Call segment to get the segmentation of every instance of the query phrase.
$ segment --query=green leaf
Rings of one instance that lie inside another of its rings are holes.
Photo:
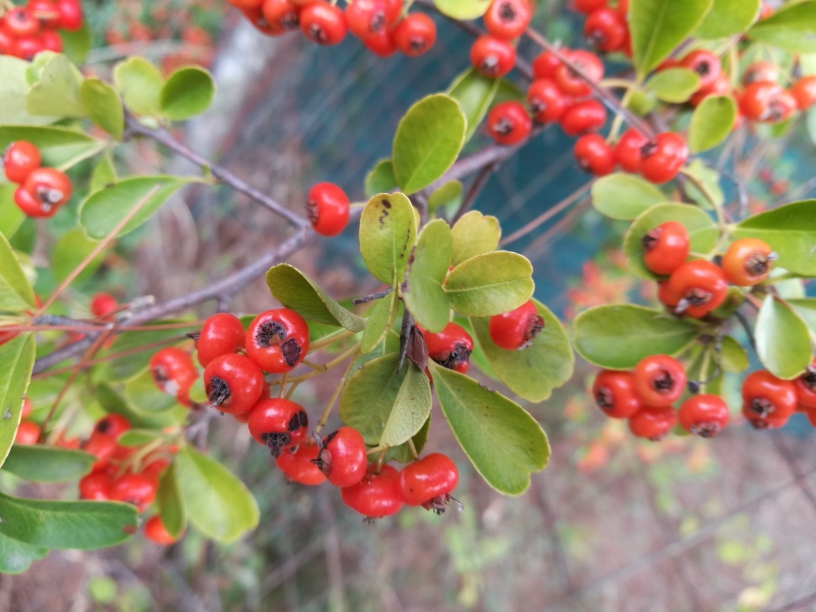
[[[695,32],[695,36],[705,39],[715,39],[728,37],[745,31],[758,17],[761,4],[761,0],[714,0],[711,9]]]
[[[376,301],[369,311],[362,337],[360,349],[363,354],[369,353],[375,349],[384,336],[388,328],[390,315],[398,297],[397,293],[393,292],[388,296]]]
[[[61,127],[46,127],[2,125],[0,129],[0,150],[5,150],[10,143],[20,140],[25,140],[34,144],[39,148],[44,166],[60,168],[64,170],[74,165],[80,161],[96,154],[106,146],[104,142],[95,139],[79,131]]]
[[[400,121],[394,138],[392,156],[395,177],[404,193],[412,194],[426,187],[441,177],[455,161],[464,143],[467,123],[465,116],[455,100],[445,94],[434,94],[423,99],[414,104]]]
[[[361,254],[366,265],[373,276],[382,282],[395,286],[402,282],[412,248],[415,240],[417,223],[413,208],[408,198],[401,193],[375,195],[370,199],[363,211],[360,222],[359,237]]]
[[[209,72],[199,67],[190,66],[180,68],[173,72],[162,87],[159,101],[161,113],[167,118],[174,121],[185,120],[202,113],[210,107],[215,93],[215,83]]]
[[[788,3],[776,11],[773,15],[754,24],[747,32],[746,36],[754,41],[767,43],[772,46],[790,51],[803,53],[816,52],[816,2],[810,1]]]
[[[659,102],[656,95],[650,90],[634,89],[630,89],[631,94],[625,102],[624,106],[640,117],[644,117],[654,110]]]
[[[150,412],[134,404],[112,387],[104,383],[99,383],[95,389],[95,398],[106,412],[120,414],[126,417],[134,427],[141,428],[161,427],[179,424],[185,420],[189,413],[189,409],[180,406],[175,410],[166,410],[159,412]],[[172,396],[164,396],[170,398]]]
[[[33,115],[56,117],[85,117],[86,113],[80,97],[80,87],[84,79],[82,75],[66,56],[58,54],[52,57],[43,68],[38,81],[30,90],[27,96],[25,108],[27,112]]]
[[[59,282],[63,281],[98,245],[97,241],[89,240],[81,228],[76,228],[65,233],[54,246],[51,256],[51,264],[55,279]],[[90,278],[104,261],[107,254],[103,251],[94,258],[76,278],[75,282],[80,283]]]
[[[349,311],[325,294],[319,286],[301,272],[289,264],[279,264],[269,269],[266,276],[267,284],[272,294],[283,306],[294,310],[308,321],[315,321],[323,324],[341,326],[350,331],[358,332],[363,330],[365,326],[365,320]]]
[[[30,63],[14,57],[3,55],[0,58],[0,124],[7,125],[40,125],[53,122],[56,118],[33,116],[26,111],[26,100],[30,87],[25,75]]]
[[[412,462],[414,459],[413,454],[407,442],[398,446],[389,448],[385,455],[385,462],[393,460],[405,464]],[[412,441],[415,449],[417,453],[421,453],[427,441],[431,422],[430,415],[418,433],[413,436]]]
[[[16,255],[5,236],[0,235],[0,311],[15,313],[26,310],[35,306],[34,292],[20,264]]]
[[[632,41],[633,61],[638,73],[641,77],[649,72],[659,64],[685,39],[698,27],[712,6],[714,0],[683,0],[683,2],[669,2],[665,0],[631,0],[629,11],[629,24]]]
[[[97,125],[117,140],[121,140],[124,128],[124,110],[122,106],[122,101],[116,89],[98,78],[87,78],[80,87],[80,97],[86,115]]]
[[[403,296],[406,306],[417,322],[429,331],[435,333],[441,332],[450,319],[450,309],[442,284],[448,272],[453,252],[453,241],[451,230],[446,221],[438,219],[428,223],[420,233],[414,253],[414,259],[407,276],[407,288]]]
[[[130,429],[120,435],[117,441],[120,446],[137,447],[159,440],[167,439],[167,437],[160,432],[152,429]]]
[[[724,336],[722,340],[721,353],[721,363],[722,367],[726,372],[737,373],[741,372],[748,368],[749,362],[749,358],[745,349],[731,336]]]
[[[758,356],[763,365],[775,376],[785,379],[793,379],[802,373],[810,363],[812,358],[809,330],[804,321],[783,301],[769,295],[764,300],[756,321],[755,336]]]
[[[490,0],[434,0],[434,5],[442,14],[457,20],[471,20],[482,16],[490,5]]]
[[[690,152],[694,154],[713,148],[722,142],[732,131],[737,113],[737,108],[733,97],[729,95],[709,95],[701,102],[693,112],[689,129],[688,144]]]
[[[787,300],[788,305],[792,308],[807,325],[813,334],[816,334],[816,298],[801,298],[799,299],[791,299]]]
[[[220,542],[231,542],[241,537],[244,533],[257,527],[260,516],[256,501],[243,483],[216,460],[186,445],[177,455],[174,464],[177,472],[177,480],[190,522],[206,536]]]
[[[697,253],[707,253],[715,247],[719,234],[718,230],[714,222],[706,212],[695,206],[683,204],[659,204],[650,208],[635,219],[625,235],[623,246],[627,259],[627,264],[630,271],[640,277],[651,280],[661,278],[646,267],[643,261],[644,251],[642,240],[645,234],[667,221],[674,221],[683,225],[688,231],[691,251]]]
[[[806,200],[785,205],[748,218],[739,223],[733,233],[735,238],[753,237],[761,239],[768,243],[779,256],[778,265],[795,274],[812,277],[816,275],[816,252],[813,247],[816,242],[816,200]]]
[[[616,173],[596,179],[591,189],[592,204],[601,213],[613,219],[626,220],[632,220],[653,205],[666,201],[666,196],[654,185],[638,177],[622,173]]]
[[[457,76],[447,91],[448,95],[459,103],[461,109],[465,116],[467,124],[465,138],[466,142],[473,136],[489,110],[499,88],[501,80],[488,78],[482,75],[473,68],[469,68]]]
[[[50,550],[46,547],[38,547],[27,544],[0,534],[0,574],[19,574],[25,572],[29,567],[32,562],[44,558]]]
[[[115,66],[113,75],[115,84],[120,93],[125,104],[129,110],[136,114],[156,117],[160,116],[160,101],[164,80],[159,69],[145,58],[137,57],[131,57]]]
[[[470,211],[462,216],[454,225],[452,229],[453,245],[453,252],[452,265],[456,266],[470,258],[495,251],[498,247],[501,235],[501,229],[498,219],[493,216],[486,216],[478,211]]]
[[[703,159],[697,158],[692,161],[683,171],[687,175],[693,177],[704,189],[705,193],[697,187],[695,183],[688,181],[685,188],[688,195],[692,200],[702,207],[713,211],[713,205],[722,206],[725,199],[724,194],[720,185],[720,173],[716,170],[705,165]]]
[[[24,334],[0,346],[0,364],[4,364],[0,371],[0,466],[1,468],[13,444],[21,416],[23,400],[29,384],[35,357],[35,342],[32,334]],[[1,512],[0,518],[5,518]]]
[[[695,71],[683,68],[671,68],[656,73],[646,81],[646,85],[662,101],[673,103],[681,103],[685,102],[696,92],[699,87],[700,77]]]
[[[13,198],[14,193],[18,186],[15,184],[7,183],[5,184],[0,184],[0,233],[8,239],[11,239],[27,217],[16,205]]]
[[[133,505],[115,502],[85,501],[50,501],[16,498],[0,492],[0,534],[31,545],[59,549],[69,549],[92,550],[112,546],[128,540],[135,531],[137,524],[137,512]]]
[[[79,205],[79,219],[89,238],[101,240],[106,237],[127,214],[158,187],[157,190],[117,235],[122,236],[134,230],[147,220],[155,211],[181,187],[199,179],[158,175],[126,178],[91,194]]]
[[[386,444],[396,446],[405,442],[421,430],[430,413],[432,400],[429,382],[424,372],[420,371],[412,362],[406,360],[401,371],[397,373],[398,354],[390,353],[366,363],[351,376],[340,397],[340,417],[345,424],[358,430],[369,445]]]
[[[432,192],[428,199],[428,208],[430,213],[435,213],[439,208],[447,206],[458,206],[462,200],[462,183],[456,180],[452,180],[447,182]]]
[[[380,159],[366,176],[364,182],[364,189],[365,197],[370,198],[379,193],[388,193],[398,190],[398,185],[394,173],[393,164],[391,159]]]
[[[99,161],[94,168],[91,178],[90,192],[94,192],[117,182],[118,178],[114,164],[111,155],[108,153],[101,157]]]
[[[156,499],[163,526],[171,536],[177,537],[184,531],[187,521],[186,509],[178,481],[175,464],[174,462],[168,469],[163,472],[160,478]]]
[[[74,65],[81,66],[85,64],[88,54],[92,47],[92,32],[87,22],[78,30],[72,31],[63,29],[58,32],[62,40],[63,53]]]
[[[49,483],[75,480],[88,473],[96,461],[96,457],[90,454],[76,450],[38,445],[14,445],[4,463],[2,469],[14,474],[21,478],[37,482]]]
[[[489,318],[469,318],[477,341],[494,372],[510,390],[528,401],[539,402],[548,398],[553,390],[566,382],[572,375],[574,360],[572,348],[566,332],[559,321],[551,311],[538,301],[533,300],[539,315],[544,319],[545,325],[542,331],[535,337],[527,348],[512,351],[503,349],[495,345],[490,338],[489,329]]]
[[[697,323],[682,319],[677,319],[662,311],[624,304],[600,306],[588,310],[578,315],[573,323],[573,343],[577,352],[587,361],[604,368],[622,370],[634,368],[641,359],[647,356],[657,354],[675,355],[692,342],[699,332]]]
[[[443,287],[447,295],[451,307],[462,314],[469,316],[491,316],[508,312],[520,306],[533,295],[534,285],[532,278],[532,266],[526,258],[518,254],[504,251],[497,251],[472,257],[459,264],[450,273]]]
[[[475,380],[459,373],[430,362],[438,399],[442,411],[455,437],[475,468],[490,486],[499,492],[508,495],[520,495],[530,486],[530,474],[542,470],[548,462],[550,449],[547,437],[538,422],[517,404],[496,392],[484,388]]]

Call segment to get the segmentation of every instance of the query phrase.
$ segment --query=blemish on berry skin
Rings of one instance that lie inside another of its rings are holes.
[[[302,351],[300,344],[293,338],[291,338],[282,344],[281,351],[283,357],[288,366],[294,367],[297,363]]]

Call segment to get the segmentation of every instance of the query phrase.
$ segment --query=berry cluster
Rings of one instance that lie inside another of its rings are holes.
[[[8,180],[19,185],[14,194],[14,202],[29,217],[52,217],[60,207],[68,201],[72,194],[72,185],[68,176],[63,172],[54,168],[41,167],[42,159],[39,149],[32,143],[25,141],[17,141],[9,145],[3,156],[4,173]]]
[[[62,52],[63,42],[58,30],[75,31],[81,29],[83,22],[80,0],[30,0],[25,6],[13,6],[5,10],[0,9],[0,54],[30,60],[43,51]]]

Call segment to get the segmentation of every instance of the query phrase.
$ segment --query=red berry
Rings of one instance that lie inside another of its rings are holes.
[[[175,347],[166,347],[155,353],[148,364],[154,381],[160,390],[171,395],[177,395],[180,386],[191,383],[197,376],[197,372],[191,357],[187,352]]]
[[[79,0],[56,0],[57,9],[60,15],[60,27],[65,30],[74,31],[81,29],[83,25],[83,19],[82,8]]]
[[[28,13],[40,22],[40,28],[55,29],[60,27],[60,14],[56,4],[50,0],[30,0],[27,6]]]
[[[359,482],[365,474],[367,458],[365,441],[358,431],[349,427],[340,427],[339,429],[323,438],[322,447],[315,462],[331,484],[338,487],[347,487]]]
[[[729,420],[729,412],[725,401],[717,395],[705,394],[692,396],[681,405],[678,415],[680,424],[687,432],[706,438],[715,437],[721,430],[725,428]]]
[[[393,466],[383,465],[380,470],[380,474],[376,473],[376,465],[371,463],[363,479],[353,485],[341,489],[341,496],[344,503],[369,519],[381,518],[392,515],[399,511],[403,504],[398,491],[399,472]]]
[[[16,56],[30,62],[37,54],[44,50],[39,35],[35,37],[30,37],[18,38],[16,42]]]
[[[119,308],[115,297],[108,293],[96,293],[92,298],[90,304],[91,313],[97,318],[102,319]]]
[[[398,23],[394,28],[392,38],[395,46],[404,54],[411,57],[421,56],[432,48],[436,39],[436,25],[430,17],[423,13],[412,13]]]
[[[530,300],[521,306],[509,312],[491,317],[489,323],[489,334],[494,344],[506,350],[517,350],[527,348],[535,337],[541,332],[545,325],[543,318],[539,315],[535,304]]]
[[[30,172],[24,184],[25,191],[34,198],[42,212],[42,216],[52,216],[58,208],[68,201],[72,194],[72,183],[66,174],[53,168],[46,168],[40,167]]]
[[[656,184],[662,184],[674,178],[685,163],[688,157],[688,148],[683,138],[678,134],[671,132],[666,132],[657,135],[641,148],[640,174],[647,180]]]
[[[604,124],[606,120],[606,111],[602,104],[596,100],[592,99],[578,102],[567,108],[560,121],[561,128],[568,136],[579,136],[586,133],[599,130]]]
[[[33,37],[40,31],[40,24],[38,20],[30,14],[26,8],[20,7],[13,7],[5,13],[3,20],[4,29],[14,37],[18,39],[22,38]]]
[[[216,358],[243,349],[246,336],[246,332],[240,320],[234,315],[227,313],[218,313],[208,318],[204,323],[196,341],[197,357],[200,364],[205,367]]]
[[[622,49],[628,37],[628,27],[625,20],[616,10],[606,7],[601,7],[589,14],[584,23],[584,33],[589,43],[600,51],[609,53]]]
[[[240,9],[258,9],[263,5],[264,0],[227,0],[227,3]]]
[[[110,489],[110,500],[119,501],[131,504],[136,506],[139,512],[144,512],[148,508],[155,498],[157,487],[156,483],[152,479],[140,474],[126,474],[112,482]]]
[[[305,440],[308,432],[308,415],[300,404],[283,398],[273,398],[259,401],[252,409],[248,423],[250,433],[257,442],[266,446],[274,457],[278,458],[285,448],[296,446]]]
[[[260,10],[264,19],[273,27],[277,27],[284,31],[295,29],[299,26],[299,16],[300,8],[288,0],[264,0]]]
[[[111,458],[113,458],[118,448],[117,438],[109,434],[94,431],[88,440],[83,444],[82,449],[86,452],[94,456],[98,459],[94,465],[94,469],[99,469],[105,466]]]
[[[706,260],[693,260],[684,263],[674,270],[669,279],[669,291],[680,298],[676,312],[683,313],[695,318],[701,318],[724,302],[727,292],[728,284],[724,274],[718,266]]]
[[[345,10],[346,19],[350,32],[359,38],[364,39],[387,29],[388,21],[389,7],[384,0],[355,0],[351,4],[347,4]]]
[[[127,418],[119,414],[111,413],[97,421],[94,427],[94,433],[103,434],[110,436],[117,440],[122,434],[131,429],[131,425]]]
[[[63,49],[62,37],[57,32],[51,31],[43,31],[38,35],[36,39],[39,46],[42,51],[51,51],[55,53],[60,53]]]
[[[580,167],[585,171],[598,176],[603,176],[611,173],[615,170],[616,160],[614,150],[606,141],[603,137],[597,134],[587,134],[579,138],[574,145],[574,155]]]
[[[761,370],[753,372],[747,376],[743,382],[742,389],[743,406],[747,414],[751,414],[764,419],[768,418],[775,419],[785,419],[795,412],[797,405],[796,385],[792,382],[778,378],[767,371]]]
[[[615,148],[615,153],[617,161],[622,168],[628,172],[633,173],[639,172],[642,156],[641,150],[650,140],[634,128],[629,128],[621,136]]]
[[[257,7],[239,8],[247,19],[258,31],[267,36],[277,36],[287,31],[278,23],[269,23],[264,17],[259,4],[264,0],[260,0]]]
[[[16,433],[14,443],[20,445],[33,445],[37,443],[40,433],[40,428],[36,423],[26,420],[22,420],[19,425]]]
[[[755,82],[747,86],[739,99],[739,107],[741,114],[750,120],[767,123],[777,123],[788,119],[798,104],[793,95],[785,90],[779,84],[766,82]]]
[[[367,49],[379,57],[389,57],[395,53],[397,49],[394,43],[392,34],[384,28],[377,33],[362,39],[362,42]]]
[[[488,35],[484,35],[476,39],[473,43],[470,50],[470,59],[473,66],[479,73],[488,78],[497,78],[508,74],[514,67],[516,60],[516,50],[511,44],[504,40]]]
[[[335,45],[343,40],[348,30],[344,13],[339,7],[323,2],[315,2],[301,9],[300,16],[300,28],[306,37],[317,44],[326,45]]]
[[[474,347],[473,339],[462,327],[450,321],[440,333],[433,333],[420,329],[427,344],[429,357],[437,363],[447,368],[452,369],[464,374],[469,369],[469,357]]]
[[[299,365],[309,351],[309,329],[302,317],[293,310],[282,308],[263,312],[254,319],[249,326],[245,340],[245,347],[248,357],[264,370],[271,373],[284,373]]]
[[[638,363],[633,372],[635,392],[642,402],[648,406],[657,407],[667,406],[679,399],[685,389],[686,381],[686,373],[681,363],[667,355],[655,355],[644,358]]]
[[[816,76],[811,75],[799,78],[792,87],[790,92],[796,100],[799,110],[805,111],[816,103]]]
[[[656,274],[669,275],[685,261],[689,254],[690,244],[688,233],[685,227],[681,224],[673,221],[669,221],[662,224],[645,234],[641,240],[644,251],[644,262],[647,268]]]
[[[305,443],[300,445],[295,449],[285,449],[277,459],[277,465],[285,475],[288,481],[311,486],[319,485],[325,481],[326,477],[315,463],[320,450],[315,444]]]
[[[152,479],[157,482],[162,473],[171,465],[169,460],[160,458],[152,461],[143,467],[142,474],[145,476]]]
[[[744,238],[733,241],[723,256],[721,266],[727,280],[734,285],[743,286],[753,286],[764,280],[770,272],[771,263],[777,256],[768,244],[762,240],[751,238]]]
[[[451,498],[450,494],[457,486],[459,477],[456,465],[449,457],[440,453],[432,453],[404,467],[399,475],[398,486],[399,494],[402,501],[409,506],[422,506],[426,509],[435,511],[439,514],[443,513]]]
[[[565,50],[561,53],[579,72],[562,62],[556,69],[554,75],[555,81],[564,93],[576,97],[583,97],[591,95],[593,89],[586,81],[597,83],[603,78],[604,68],[600,59],[591,52],[583,50]]]
[[[169,545],[178,541],[179,537],[173,537],[166,529],[159,515],[155,515],[149,519],[145,524],[144,531],[146,537],[157,544],[164,545]]]
[[[544,124],[559,121],[569,105],[569,101],[563,94],[558,87],[552,80],[544,78],[538,78],[531,83],[527,93],[527,101],[532,111],[535,121]]]
[[[548,51],[543,51],[535,58],[532,64],[533,73],[536,80],[541,79],[553,79],[557,68],[562,64],[561,60],[552,53]]]
[[[342,232],[349,220],[349,200],[344,191],[338,186],[328,182],[321,182],[311,188],[308,195],[307,212],[313,227],[318,234],[325,236],[334,236]]]
[[[21,419],[27,419],[31,414],[33,410],[33,405],[30,399],[27,396],[23,401],[21,408]]]
[[[41,166],[41,155],[37,146],[27,141],[16,141],[9,145],[3,156],[3,161],[5,174],[9,181],[16,183],[24,183],[30,174],[35,170]]]
[[[744,404],[742,410],[742,414],[753,428],[759,430],[770,430],[780,428],[787,424],[790,417],[790,415],[782,417],[776,418],[772,416],[762,417],[753,412],[748,406]],[[808,412],[808,418],[811,420],[810,412]]]
[[[699,75],[699,85],[698,89],[705,89],[712,86],[720,76],[722,67],[720,59],[711,52],[704,50],[696,50],[689,53],[680,60],[680,66],[693,71]]]
[[[577,11],[586,14],[588,14],[596,10],[607,6],[608,0],[573,0],[572,8]]]
[[[816,408],[816,360],[815,358],[803,374],[793,380],[795,386],[798,402],[808,408],[809,412]]]
[[[696,93],[694,93],[690,99],[690,104],[694,107],[698,106],[705,98],[711,95],[723,95],[729,93],[732,89],[729,77],[725,72],[721,72],[713,84],[707,87],[698,89]]]
[[[525,108],[521,103],[514,101],[506,101],[498,104],[492,108],[488,115],[486,125],[489,134],[499,145],[511,146],[523,142],[529,135],[532,128],[532,122]]]
[[[592,394],[596,404],[607,416],[614,418],[629,418],[641,408],[641,402],[635,393],[633,375],[629,372],[602,370],[597,376],[593,385]]]
[[[483,17],[484,23],[487,30],[493,36],[506,40],[511,40],[521,36],[527,28],[532,18],[533,10],[528,0],[493,0]]]
[[[648,439],[654,441],[660,440],[668,434],[677,422],[677,414],[672,407],[658,407],[644,406],[629,419],[629,426],[630,430],[636,437]]]
[[[208,399],[214,407],[225,413],[236,414],[248,411],[258,402],[266,385],[262,371],[252,360],[242,354],[232,353],[215,358],[207,365],[204,372],[204,383]]]
[[[761,82],[776,83],[779,78],[779,68],[775,63],[761,61],[752,63],[748,67],[743,74],[742,81],[743,85],[747,86],[753,83]]]
[[[92,500],[105,501],[110,499],[111,487],[113,481],[110,475],[102,471],[95,471],[80,479],[78,486],[80,498],[84,500]]]

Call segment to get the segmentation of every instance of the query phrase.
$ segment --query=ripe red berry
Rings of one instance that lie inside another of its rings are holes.
[[[661,354],[644,358],[638,363],[633,372],[635,393],[645,405],[655,407],[668,406],[680,398],[685,388],[686,382],[686,374],[682,364],[670,356]]]
[[[344,38],[348,29],[343,11],[339,7],[321,1],[310,4],[301,9],[299,17],[301,30],[307,38],[318,44],[325,45],[334,45],[340,43]]]
[[[688,432],[706,438],[714,437],[725,428],[729,420],[729,413],[727,405],[721,397],[711,394],[694,395],[681,405],[678,415],[680,425]]]
[[[249,326],[245,340],[245,347],[248,357],[264,370],[270,373],[284,373],[299,365],[309,351],[309,329],[302,317],[293,310],[282,308],[263,312],[254,319]]]
[[[676,312],[683,313],[695,318],[701,318],[724,302],[727,292],[728,284],[723,271],[717,265],[705,260],[693,260],[684,263],[674,270],[669,279],[668,291],[680,298]]]
[[[608,3],[608,0],[573,0],[572,4],[572,8],[577,11],[586,14],[588,14],[600,8],[606,7]]]
[[[27,396],[23,401],[21,408],[21,419],[27,419],[31,414],[33,410],[33,405],[30,399]]]
[[[434,45],[437,33],[434,21],[424,13],[412,13],[398,23],[394,28],[392,38],[395,46],[405,55],[412,57],[420,56],[430,50]]]
[[[644,406],[629,419],[629,426],[630,430],[636,437],[648,439],[654,441],[660,440],[668,434],[677,422],[677,414],[672,407],[658,407]]]
[[[259,401],[252,409],[248,423],[250,433],[257,442],[266,446],[274,457],[278,458],[285,448],[296,446],[305,440],[308,432],[308,415],[300,404],[283,398],[272,398]]]
[[[388,465],[381,466],[380,472],[376,474],[376,464],[371,464],[362,480],[352,485],[341,489],[341,496],[344,503],[369,519],[381,518],[392,515],[399,511],[403,504],[398,491],[399,472],[393,467]]]
[[[139,512],[144,512],[148,508],[155,498],[157,487],[156,483],[152,479],[140,474],[125,474],[114,481],[110,487],[110,493],[109,495],[111,500],[125,502],[136,506]]]
[[[641,240],[644,251],[644,262],[647,268],[656,274],[665,275],[670,274],[682,264],[689,255],[690,245],[688,233],[685,227],[681,224],[673,221],[669,221],[662,224],[645,234]]]
[[[810,108],[816,101],[816,76],[812,75],[800,77],[793,85],[790,92],[796,100],[798,109],[804,111]]]
[[[704,88],[700,88],[694,93],[690,99],[690,104],[695,108],[707,97],[711,95],[723,95],[728,93],[732,90],[730,79],[727,73],[721,72],[715,81],[710,85]]]
[[[33,445],[37,443],[40,433],[40,429],[38,425],[32,421],[22,420],[19,425],[16,433],[14,443],[20,445]]]
[[[276,26],[285,31],[298,28],[299,22],[299,16],[300,8],[288,0],[265,0],[261,6],[261,12],[264,18],[271,26],[276,27]]]
[[[487,30],[493,36],[506,40],[511,40],[520,36],[527,28],[532,18],[533,10],[528,0],[493,0],[483,17],[484,23]]]
[[[74,31],[81,29],[83,25],[83,19],[82,8],[79,0],[56,0],[57,9],[60,15],[60,27],[65,30]]]
[[[157,482],[162,473],[170,466],[170,462],[166,459],[160,458],[147,463],[142,470],[142,474],[147,477],[152,479]]]
[[[606,111],[602,104],[596,100],[592,99],[578,102],[568,107],[562,116],[560,122],[562,130],[569,136],[579,136],[586,133],[599,130],[604,124],[606,120]]]
[[[96,457],[97,461],[94,465],[94,469],[99,469],[105,466],[114,455],[118,449],[117,438],[109,434],[94,431],[86,442],[82,445],[82,449],[86,452]]]
[[[570,103],[557,86],[554,81],[546,78],[538,78],[531,83],[527,93],[527,101],[534,116],[536,122],[543,124],[559,121]]]
[[[811,411],[816,408],[816,360],[815,358],[803,374],[793,380],[795,386],[798,402],[806,407]]]
[[[164,545],[169,545],[178,541],[180,536],[178,537],[173,537],[166,529],[159,515],[154,515],[145,523],[144,532],[146,537],[157,544]]]
[[[94,427],[94,433],[103,434],[110,436],[117,440],[122,434],[131,429],[131,424],[127,418],[119,414],[111,413],[97,421]]]
[[[30,174],[35,170],[41,166],[41,155],[37,146],[27,141],[16,141],[9,145],[3,156],[3,162],[5,174],[9,181],[17,183],[24,183]]]
[[[399,494],[402,501],[409,506],[422,506],[426,509],[433,510],[438,514],[443,513],[451,498],[450,494],[457,486],[459,477],[456,465],[449,457],[440,453],[432,453],[404,467],[400,473],[398,483]]]
[[[55,29],[60,27],[60,13],[55,3],[50,0],[30,0],[27,5],[28,13],[40,22],[40,28]]]
[[[772,261],[776,259],[776,255],[768,244],[762,240],[751,238],[744,238],[733,241],[723,256],[721,266],[727,280],[734,285],[743,286],[753,286],[764,280],[769,274]]]
[[[688,148],[683,138],[678,134],[671,132],[666,132],[657,135],[641,148],[640,174],[647,180],[656,184],[661,184],[673,179],[685,163],[688,157]]]
[[[12,7],[7,11],[3,17],[3,23],[4,29],[14,37],[18,39],[35,36],[40,31],[40,24],[38,20],[32,16],[30,12],[24,7]]]
[[[351,4],[347,4],[345,10],[346,19],[350,32],[361,39],[363,39],[387,29],[389,8],[385,0],[355,0]]]
[[[712,86],[720,76],[722,68],[720,58],[709,51],[703,50],[696,50],[689,53],[680,60],[680,66],[693,71],[699,75],[699,85],[698,89],[704,89]]]
[[[238,7],[247,19],[258,31],[267,36],[279,36],[287,31],[278,23],[271,23],[266,20],[261,10],[259,2],[258,6],[246,8]]]
[[[96,293],[92,298],[90,304],[91,313],[97,318],[102,319],[119,308],[115,297],[108,293]]]
[[[488,115],[486,124],[489,135],[500,145],[511,146],[523,142],[529,135],[532,128],[532,122],[525,108],[521,103],[514,101],[506,101],[498,104],[492,108]]]
[[[739,99],[739,107],[741,114],[750,120],[767,123],[777,123],[789,118],[797,106],[797,102],[793,95],[776,83],[762,82],[755,82],[747,86]]]
[[[634,128],[628,128],[621,136],[615,148],[615,154],[619,165],[626,171],[632,173],[639,172],[642,156],[641,149],[648,143],[649,139]]]
[[[242,354],[232,353],[215,358],[206,366],[203,378],[208,399],[214,407],[225,413],[236,414],[248,411],[258,402],[266,385],[262,371],[252,360]]]
[[[285,449],[277,459],[277,465],[285,475],[288,481],[311,486],[319,485],[325,481],[326,477],[315,463],[320,450],[316,445],[307,442],[298,446],[297,449]]]
[[[761,430],[770,430],[780,428],[787,424],[790,417],[790,415],[777,418],[771,416],[765,417],[761,417],[751,410],[749,406],[743,404],[742,413],[745,418],[754,429]],[[810,412],[808,412],[808,417],[810,421]]]
[[[58,209],[51,206],[43,207],[39,201],[22,186],[15,190],[13,197],[15,203],[23,213],[30,217],[50,217],[54,215]]]
[[[325,475],[328,481],[333,485],[339,487],[347,487],[359,482],[365,474],[367,459],[366,446],[362,435],[355,429],[348,427],[342,427],[323,438],[322,447],[315,462],[317,466]]]
[[[777,377],[767,371],[761,370],[753,372],[746,377],[742,386],[742,396],[746,413],[762,418],[785,419],[795,412],[797,405],[797,398],[796,387],[792,381],[784,380]]]
[[[52,216],[58,208],[68,201],[72,194],[72,183],[66,174],[53,168],[45,168],[41,167],[30,172],[24,184],[25,191],[34,198],[42,212],[42,216]]]
[[[384,28],[378,32],[362,39],[362,42],[367,49],[379,57],[389,57],[395,53],[397,49],[394,43],[392,33]]]
[[[484,35],[476,39],[473,43],[470,50],[470,59],[473,66],[479,73],[488,78],[497,78],[508,74],[514,66],[516,61],[516,50],[511,44],[504,40],[488,35]]]
[[[104,501],[110,499],[111,487],[113,481],[112,477],[103,471],[94,471],[80,479],[78,485],[80,498],[84,500],[93,500]]]
[[[197,372],[189,353],[175,347],[166,347],[154,354],[149,363],[151,374],[158,388],[165,393],[172,395],[177,395],[180,389],[191,384],[197,377]]]
[[[535,58],[532,64],[533,73],[536,80],[541,79],[553,79],[557,68],[562,64],[561,60],[549,51],[543,51]]]
[[[622,49],[628,37],[628,27],[625,20],[616,10],[606,7],[602,7],[595,10],[587,16],[584,25],[584,33],[590,45],[602,52],[610,53]]]
[[[608,416],[614,418],[629,418],[641,408],[641,402],[635,393],[633,376],[630,372],[603,370],[596,377],[592,390],[592,395],[597,406]]]
[[[433,333],[420,329],[427,344],[429,357],[437,363],[447,368],[452,369],[464,374],[469,369],[469,358],[474,346],[471,336],[460,326],[450,321],[440,333]]]
[[[251,9],[260,8],[265,0],[227,0],[227,3],[240,9]]]
[[[328,182],[321,182],[311,188],[308,195],[307,212],[313,227],[318,234],[325,236],[334,236],[342,232],[348,224],[349,218],[349,200],[344,191],[338,186]]]
[[[246,336],[246,332],[240,320],[234,315],[227,313],[218,313],[208,318],[204,323],[201,330],[196,339],[197,358],[200,364],[205,367],[216,358],[243,349]]]
[[[506,350],[517,350],[527,348],[535,337],[541,332],[545,325],[543,318],[539,315],[535,304],[530,300],[521,306],[507,313],[492,316],[489,321],[489,334],[494,344]]]
[[[593,89],[586,81],[597,83],[603,78],[604,68],[600,59],[593,52],[582,50],[565,50],[561,53],[579,72],[562,62],[556,69],[554,75],[555,81],[564,93],[578,98],[591,95]]]
[[[603,137],[597,134],[587,134],[580,137],[576,142],[574,146],[574,155],[580,167],[585,171],[598,176],[604,176],[611,173],[615,170],[616,160],[614,149],[609,145]]]
[[[753,83],[761,82],[776,83],[779,78],[779,69],[776,63],[761,61],[750,64],[743,74],[742,79],[743,85],[747,86]]]

